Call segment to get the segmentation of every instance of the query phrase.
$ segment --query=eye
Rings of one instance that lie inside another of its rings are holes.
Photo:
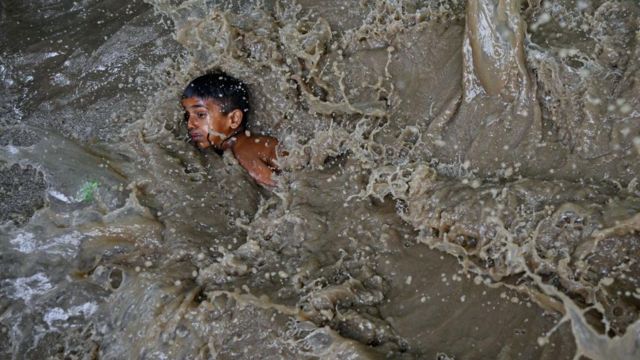
[[[197,113],[198,118],[202,119],[206,118],[206,115],[208,115],[204,112],[201,112]]]

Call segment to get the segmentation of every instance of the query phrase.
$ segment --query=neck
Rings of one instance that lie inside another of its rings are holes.
[[[244,133],[245,129],[243,128],[239,128],[234,131],[228,136],[222,142],[220,147],[222,150],[233,149],[234,145],[236,144],[237,138],[241,137],[246,136]]]

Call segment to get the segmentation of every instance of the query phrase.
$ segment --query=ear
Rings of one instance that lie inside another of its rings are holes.
[[[232,129],[236,129],[240,127],[242,123],[244,113],[239,109],[235,109],[232,111],[227,115],[230,122],[229,124]]]

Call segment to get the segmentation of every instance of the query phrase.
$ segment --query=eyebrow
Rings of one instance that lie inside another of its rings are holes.
[[[188,109],[194,109],[205,108],[206,110],[206,106],[199,104],[195,104],[197,105],[192,105],[184,108]]]

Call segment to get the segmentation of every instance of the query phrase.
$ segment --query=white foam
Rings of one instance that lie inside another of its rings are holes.
[[[37,245],[33,234],[25,232],[26,233],[19,233],[16,238],[10,240],[11,245],[16,245],[15,249],[23,253],[31,253],[37,249]]]
[[[50,309],[44,316],[44,320],[51,328],[54,321],[62,320],[66,320],[70,317],[69,316],[62,308],[56,307],[57,308]]]
[[[38,250],[46,250],[47,253],[66,255],[74,255],[77,253],[82,235],[80,232],[74,232],[50,239],[46,244],[41,246]]]
[[[12,145],[9,145],[6,147],[9,153],[13,155],[17,154],[19,152],[18,148]]]
[[[59,192],[55,190],[49,190],[48,193],[53,197],[57,199],[66,203],[70,203],[72,202],[71,199],[62,193]]]
[[[43,319],[49,326],[53,328],[53,322],[58,321],[67,321],[70,317],[82,315],[82,316],[87,317],[92,315],[97,311],[98,305],[92,302],[87,302],[87,303],[69,308],[67,311],[59,307],[52,308],[44,315]]]
[[[18,278],[11,280],[6,280],[2,283],[9,283],[9,287],[2,286],[3,289],[14,289],[5,295],[16,300],[21,299],[26,303],[29,303],[34,296],[40,295],[45,293],[53,288],[47,276],[43,273],[37,273],[29,277]]]
[[[14,249],[27,254],[37,251],[44,251],[51,254],[68,255],[76,255],[82,237],[82,233],[75,231],[74,232],[49,239],[46,240],[46,243],[39,245],[33,233],[20,233],[13,239],[9,242],[14,245]]]

